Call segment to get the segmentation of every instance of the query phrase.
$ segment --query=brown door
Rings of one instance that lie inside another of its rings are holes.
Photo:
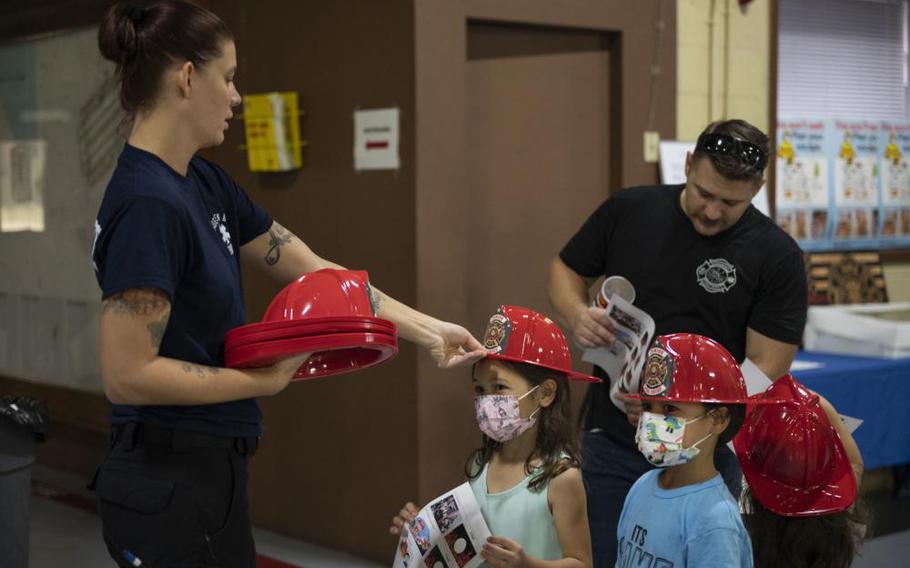
[[[486,24],[469,30],[469,60],[467,68],[467,151],[468,192],[473,213],[470,220],[469,320],[473,326],[482,326],[499,304],[523,305],[553,316],[546,294],[547,267],[566,241],[609,193],[609,53],[600,37],[593,33],[530,28],[500,28]]]

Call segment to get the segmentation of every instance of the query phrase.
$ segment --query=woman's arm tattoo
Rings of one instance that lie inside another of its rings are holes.
[[[182,370],[186,373],[196,375],[196,377],[201,379],[206,377],[208,375],[216,375],[220,373],[220,369],[218,368],[183,362],[181,366]]]
[[[385,296],[379,289],[372,286],[370,286],[370,297],[374,313],[378,312],[381,304]]]
[[[294,235],[276,222],[273,228],[269,229],[270,238],[269,243],[270,247],[265,257],[265,261],[268,266],[274,266],[279,262],[281,255],[281,247],[290,243]]]
[[[150,339],[152,346],[156,349],[160,347],[167,325],[170,311],[168,310],[159,320],[151,322],[146,326],[150,334]]]
[[[150,318],[155,318],[150,322],[146,324],[151,345],[156,349],[160,347],[170,314],[170,302],[164,292],[158,289],[148,288],[126,290],[108,297],[102,304],[102,315],[113,315],[146,320]]]

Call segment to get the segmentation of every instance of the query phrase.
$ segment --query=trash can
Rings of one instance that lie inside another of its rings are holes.
[[[34,449],[36,441],[43,441],[47,428],[48,414],[46,406],[40,401],[26,397],[0,396],[0,566],[7,568],[28,568],[30,475],[31,466],[34,461]]]

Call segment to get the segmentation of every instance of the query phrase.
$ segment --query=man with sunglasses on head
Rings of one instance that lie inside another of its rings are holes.
[[[565,246],[551,264],[548,287],[550,299],[576,343],[585,349],[611,345],[616,340],[613,323],[602,308],[591,306],[587,290],[599,276],[622,275],[636,288],[636,305],[654,317],[657,336],[680,332],[697,333],[717,340],[741,362],[747,357],[770,377],[777,378],[788,371],[802,336],[807,314],[807,285],[802,253],[796,243],[769,218],[750,205],[763,183],[769,154],[767,135],[743,120],[730,120],[710,124],[699,137],[694,152],[687,155],[685,185],[640,187],[620,191],[600,206]],[[604,379],[604,384],[590,386],[584,403],[583,474],[586,486],[595,568],[613,566],[617,557],[617,523],[624,499],[634,481],[652,467],[635,447],[635,429],[642,406],[619,395],[623,403],[613,403],[609,393],[611,379],[597,366],[594,373]],[[716,467],[735,496],[740,494],[741,474],[733,453],[721,446],[715,456]]]

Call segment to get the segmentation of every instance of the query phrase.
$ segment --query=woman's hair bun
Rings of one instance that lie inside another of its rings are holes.
[[[145,10],[141,7],[128,3],[119,3],[112,6],[105,15],[101,23],[98,36],[100,53],[107,59],[121,65],[128,63],[139,49],[139,28],[145,15]]]

